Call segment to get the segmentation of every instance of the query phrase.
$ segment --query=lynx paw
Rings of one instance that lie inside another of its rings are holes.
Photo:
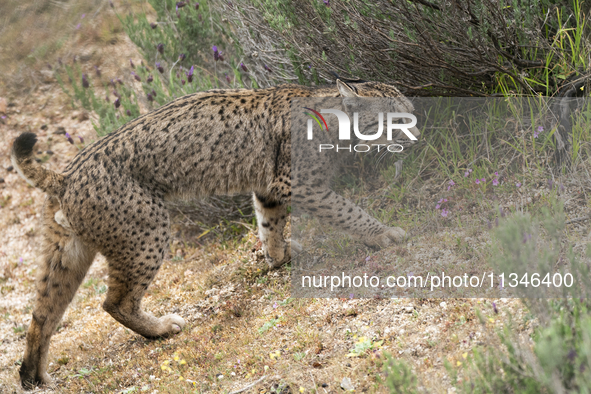
[[[47,372],[36,373],[35,371],[29,370],[26,366],[22,365],[20,371],[20,375],[22,387],[27,390],[36,387],[50,386],[50,387],[54,386],[54,382]]]
[[[162,327],[160,336],[165,337],[173,335],[178,333],[182,330],[185,325],[185,320],[179,316],[174,314],[170,314],[160,318],[161,326]]]
[[[287,263],[291,261],[292,255],[296,255],[302,251],[302,246],[298,243],[296,241],[286,240],[283,250],[273,250],[274,253],[270,253],[271,251],[266,254],[266,260],[268,264],[270,269],[278,268]]]
[[[381,248],[385,248],[394,244],[395,243],[400,243],[406,239],[406,232],[402,229],[398,227],[390,227],[376,238],[370,242],[367,242],[368,245]]]

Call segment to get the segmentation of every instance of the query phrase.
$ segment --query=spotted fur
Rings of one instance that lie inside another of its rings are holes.
[[[50,338],[98,251],[108,260],[108,291],[103,308],[126,327],[148,338],[164,337],[179,332],[186,322],[178,315],[169,315],[158,318],[141,310],[141,300],[161,265],[170,240],[170,219],[163,203],[164,199],[191,198],[213,195],[253,192],[260,237],[270,266],[276,267],[290,260],[290,244],[282,238],[291,199],[291,166],[290,101],[297,97],[398,97],[403,108],[410,111],[413,107],[393,86],[372,82],[349,84],[338,81],[336,86],[317,88],[289,85],[257,90],[212,90],[184,96],[132,121],[82,150],[60,175],[44,168],[33,157],[36,138],[31,132],[19,136],[13,144],[12,159],[15,167],[25,179],[48,194],[43,211],[44,243],[36,303],[27,336],[27,347],[20,371],[22,384],[26,387],[51,382],[46,370]],[[403,229],[385,226],[322,183],[313,193],[293,197],[305,210],[323,218],[366,243],[382,247],[404,238]],[[315,182],[313,171],[331,164],[307,161],[301,182]]]

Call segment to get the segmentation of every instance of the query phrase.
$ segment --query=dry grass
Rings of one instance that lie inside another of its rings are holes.
[[[117,45],[121,40],[125,40],[121,24],[109,6],[109,2],[104,0],[84,1],[80,0],[66,1],[43,0],[39,1],[27,0],[8,0],[0,3],[0,63],[2,67],[0,78],[0,86],[13,93],[32,90],[45,83],[54,82],[52,72],[60,61],[69,62],[75,57],[83,63],[90,63],[87,68],[91,70],[93,65],[102,66],[103,61],[98,53],[103,48],[113,50],[112,46]],[[120,7],[122,13],[132,6],[125,1]]]

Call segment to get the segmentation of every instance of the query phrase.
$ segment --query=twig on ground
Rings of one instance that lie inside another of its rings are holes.
[[[587,215],[585,216],[584,216],[576,218],[566,221],[566,224],[570,224],[586,220],[591,218],[591,215]]]
[[[267,376],[263,376],[259,379],[258,380],[253,382],[241,389],[232,392],[229,394],[237,394],[245,391],[253,387],[257,384],[264,380]]]

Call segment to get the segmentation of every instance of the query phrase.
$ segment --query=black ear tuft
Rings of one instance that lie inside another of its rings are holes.
[[[329,73],[334,76],[336,80],[341,80],[342,82],[351,83],[366,83],[367,81],[359,79],[360,78],[345,78],[341,77],[334,71],[330,71]]]
[[[19,135],[15,140],[13,146],[13,153],[17,159],[28,157],[33,151],[33,149],[37,141],[37,137],[34,133],[26,132]]]

